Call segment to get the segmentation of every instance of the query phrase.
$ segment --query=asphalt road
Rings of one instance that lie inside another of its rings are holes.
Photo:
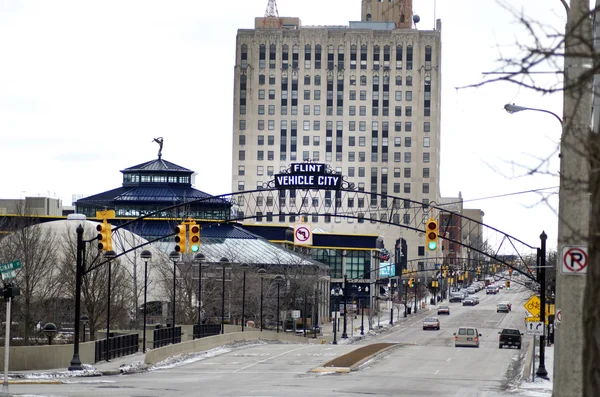
[[[508,327],[524,330],[525,311],[523,304],[530,293],[515,289],[485,296],[485,291],[479,291],[480,305],[465,308],[459,303],[450,304],[451,316],[439,316],[442,330],[438,331],[422,331],[422,318],[426,315],[436,315],[436,311],[420,311],[387,332],[353,344],[316,345],[272,344],[248,346],[183,366],[138,374],[98,378],[72,379],[70,384],[54,385],[10,385],[10,391],[15,394],[47,396],[133,396],[137,397],[182,396],[320,396],[428,396],[493,397],[506,395],[511,383],[520,375],[522,362],[531,337],[527,337],[522,349],[498,349],[498,330]],[[314,368],[363,344],[375,342],[397,342],[403,345],[386,355],[369,361],[358,371],[345,374],[326,374],[309,372]],[[480,348],[454,348],[452,333],[461,325],[475,326],[483,336]],[[496,313],[495,303],[508,299],[514,306],[510,314]]]

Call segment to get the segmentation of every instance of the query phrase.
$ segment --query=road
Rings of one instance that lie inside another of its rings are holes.
[[[478,293],[481,303],[473,307],[464,307],[459,303],[450,304],[451,316],[440,316],[442,330],[438,331],[422,331],[422,317],[432,314],[436,315],[436,311],[421,311],[388,331],[353,344],[322,345],[270,344],[248,346],[182,366],[139,374],[97,378],[72,379],[73,383],[58,385],[10,385],[11,393],[46,396],[136,396],[140,397],[179,396],[301,396],[312,395],[321,397],[338,396],[428,396],[493,397],[507,395],[506,390],[515,377],[520,374],[523,359],[531,337],[525,337],[524,349],[498,349],[498,331],[503,328],[518,328],[524,331],[525,310],[523,304],[530,294],[524,290],[515,289],[485,296],[485,290]],[[361,345],[376,342],[395,342],[403,344],[389,354],[366,363],[360,370],[346,374],[325,374],[309,372],[314,368],[337,356],[352,350]],[[452,333],[461,325],[476,326],[482,335],[481,348],[454,348]],[[495,304],[502,300],[509,300],[514,306],[510,314],[496,313]]]

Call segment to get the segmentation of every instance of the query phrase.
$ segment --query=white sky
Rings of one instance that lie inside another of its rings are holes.
[[[164,136],[163,158],[197,172],[195,188],[214,194],[231,192],[231,162],[233,79],[236,31],[240,28],[253,28],[254,16],[263,16],[268,0],[234,0],[210,2],[206,0],[0,0],[0,146],[3,164],[0,198],[47,196],[60,198],[69,206],[73,194],[88,196],[122,185],[122,169],[156,158],[158,146],[151,139]],[[470,200],[559,185],[558,177],[538,175],[518,177],[528,172],[509,163],[532,165],[555,150],[561,131],[558,121],[550,115],[536,112],[506,113],[502,108],[507,102],[550,110],[562,117],[562,95],[541,95],[503,82],[476,89],[454,89],[481,81],[482,73],[498,69],[497,58],[516,54],[515,42],[528,39],[517,19],[495,0],[437,0],[436,17],[442,20],[442,132],[441,190],[443,196],[457,196],[460,190],[468,208],[481,208],[485,213],[484,222],[537,247],[541,230],[547,231],[549,247],[556,247],[557,221],[557,195],[551,195],[551,206],[539,204],[540,194],[526,194],[476,201]],[[280,16],[299,16],[304,25],[347,25],[349,20],[360,20],[360,0],[277,0]],[[507,4],[561,30],[567,16],[559,0],[502,0]],[[413,12],[421,16],[418,28],[428,30],[434,27],[434,0],[414,0]],[[549,170],[556,175],[559,166],[556,154]],[[552,75],[536,75],[538,81],[557,79]]]

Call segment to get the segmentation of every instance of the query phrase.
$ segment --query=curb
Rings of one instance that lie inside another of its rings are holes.
[[[61,384],[65,383],[61,380],[55,380],[50,379],[38,380],[33,379],[29,380],[25,379],[16,379],[12,380],[8,380],[8,384],[18,385],[29,384],[35,384],[42,385],[47,384],[49,385]]]
[[[397,344],[385,348],[381,350],[362,359],[348,368],[352,371],[356,371],[363,364],[368,361],[381,355],[387,354],[390,351],[405,345],[401,344]]]
[[[530,375],[531,375],[532,370],[532,366],[534,362],[533,355],[533,351],[535,343],[533,341],[529,346],[526,355],[525,362],[523,367],[522,380],[528,380]]]

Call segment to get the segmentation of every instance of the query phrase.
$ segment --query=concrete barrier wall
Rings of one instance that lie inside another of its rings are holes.
[[[166,346],[148,351],[145,357],[145,363],[149,365],[154,365],[172,356],[179,354],[206,351],[221,346],[241,341],[258,340],[270,340],[297,343],[321,343],[321,339],[313,339],[280,332],[270,331],[253,331],[227,333],[172,345]]]
[[[64,368],[68,368],[73,355],[73,344],[60,345],[39,346],[22,346],[9,348],[9,371],[36,370],[42,370]],[[95,357],[95,342],[90,342],[80,343],[79,347],[80,351],[79,353],[81,362],[85,364],[93,364]],[[0,371],[4,371],[4,348],[0,347]]]

